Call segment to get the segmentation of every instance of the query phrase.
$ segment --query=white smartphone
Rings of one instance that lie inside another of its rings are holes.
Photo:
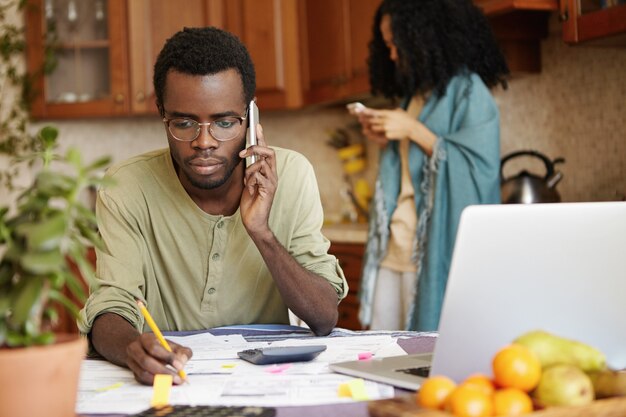
[[[259,122],[259,115],[258,108],[256,104],[254,99],[249,102],[248,117],[248,126],[246,142],[246,148],[257,144],[256,127]],[[253,155],[246,158],[246,166],[249,166],[256,162],[256,155]]]
[[[353,103],[348,103],[346,106],[349,112],[353,115],[358,115],[368,108],[360,102],[351,102]]]

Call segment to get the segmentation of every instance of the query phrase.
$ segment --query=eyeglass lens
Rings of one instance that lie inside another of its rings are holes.
[[[170,132],[176,139],[184,141],[193,141],[199,136],[201,127],[208,125],[210,133],[216,140],[225,141],[235,138],[238,134],[242,125],[242,121],[238,118],[234,117],[226,117],[206,123],[200,123],[194,120],[181,118],[170,120],[168,124]]]

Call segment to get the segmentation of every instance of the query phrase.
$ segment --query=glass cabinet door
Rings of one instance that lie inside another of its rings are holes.
[[[36,75],[46,60],[56,61],[56,66],[51,73],[38,77],[36,85],[39,94],[33,106],[33,116],[45,118],[60,118],[82,116],[103,116],[128,113],[127,91],[128,87],[125,51],[126,22],[125,4],[124,0],[39,0],[30,2],[27,12],[27,30],[29,42],[28,61],[30,72]]]
[[[570,43],[576,43],[594,40],[601,40],[607,44],[626,45],[626,0],[560,0],[560,19],[563,23],[563,41]]]
[[[626,3],[626,0],[578,0],[578,14],[583,15],[589,13],[594,12],[608,8],[613,7]]]
[[[47,95],[46,103],[68,103],[92,101],[105,98],[111,96],[110,79],[109,43],[107,21],[106,0],[45,0],[45,19],[47,28],[55,28],[59,43],[56,52],[57,65],[56,70],[45,79]],[[50,38],[54,32],[48,32]]]

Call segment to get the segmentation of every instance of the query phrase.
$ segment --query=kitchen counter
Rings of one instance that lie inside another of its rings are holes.
[[[352,243],[363,244],[367,241],[368,225],[365,223],[335,223],[324,225],[321,232],[333,243]]]

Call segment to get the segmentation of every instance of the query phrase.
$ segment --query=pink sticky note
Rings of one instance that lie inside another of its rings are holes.
[[[291,364],[287,363],[287,364],[274,365],[266,369],[266,372],[271,373],[280,373],[286,370],[291,367]]]
[[[373,354],[370,352],[363,352],[358,354],[358,360],[368,360],[372,358]]]

